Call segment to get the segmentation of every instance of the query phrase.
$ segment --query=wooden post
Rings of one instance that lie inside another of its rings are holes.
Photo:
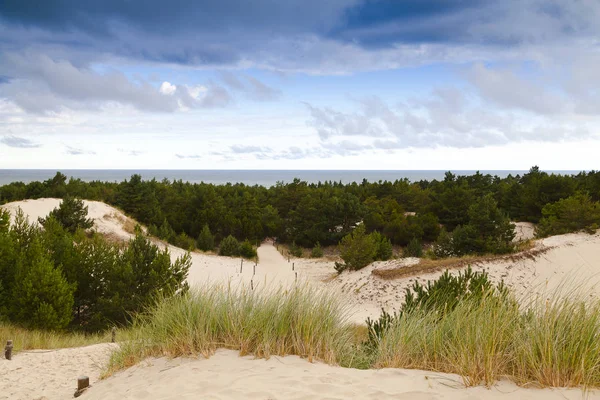
[[[297,276],[298,276],[297,272],[295,272],[295,281],[297,281]]]
[[[256,263],[253,267],[253,277],[255,275],[256,267]]]
[[[242,273],[243,267],[243,259],[241,259],[240,272],[241,273]]]
[[[11,340],[7,340],[7,343],[5,347],[5,357],[7,360],[11,360],[12,358],[13,341]]]
[[[292,263],[292,271],[296,270],[295,269],[295,263]]]
[[[111,342],[114,343],[116,342],[116,327],[113,327],[111,331]]]
[[[251,290],[255,289],[254,288],[253,284],[253,280],[251,280]]]
[[[82,376],[78,377],[77,385],[77,389],[74,394],[74,397],[79,397],[86,389],[90,387],[89,382],[89,377],[87,376]]]

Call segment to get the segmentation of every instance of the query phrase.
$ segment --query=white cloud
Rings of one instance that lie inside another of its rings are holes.
[[[177,87],[166,81],[162,83],[159,90],[162,94],[169,95],[170,95],[174,94],[177,89]]]

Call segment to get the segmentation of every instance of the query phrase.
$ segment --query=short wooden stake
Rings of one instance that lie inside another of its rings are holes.
[[[251,290],[255,289],[254,288],[253,284],[253,280],[251,280]]]
[[[295,263],[292,263],[292,271],[296,270],[295,269]]]
[[[298,275],[296,271],[295,273],[295,281],[297,281],[297,280]]]
[[[256,263],[253,267],[253,277],[255,275],[256,267]]]
[[[13,341],[11,340],[7,340],[7,343],[5,347],[5,357],[7,360],[11,360],[12,359]]]
[[[111,331],[111,342],[114,343],[116,342],[116,327],[113,327]]]
[[[89,382],[89,377],[87,376],[82,376],[78,377],[77,385],[77,389],[74,394],[74,397],[79,397],[86,389],[90,387]]]
[[[241,259],[240,272],[241,273],[242,273],[243,267],[243,259]]]

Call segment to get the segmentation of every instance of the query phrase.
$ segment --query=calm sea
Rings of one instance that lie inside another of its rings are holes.
[[[202,182],[215,184],[236,183],[243,183],[249,185],[273,186],[278,182],[291,182],[295,178],[312,183],[327,181],[340,181],[344,183],[361,182],[364,178],[372,182],[382,180],[393,181],[399,179],[407,178],[411,181],[443,179],[446,171],[438,170],[60,170],[65,176],[77,178],[87,181],[97,180],[102,181],[119,182],[129,178],[134,174],[139,174],[146,180],[155,179],[181,180],[194,183]],[[20,170],[0,169],[0,185],[18,181],[26,183],[33,181],[42,181],[52,178],[57,170]],[[513,175],[526,173],[527,171],[492,170],[486,171],[481,170],[481,173],[505,177],[509,174]],[[471,170],[451,171],[457,175],[471,175],[477,171]],[[580,171],[547,171],[564,174],[578,173]]]

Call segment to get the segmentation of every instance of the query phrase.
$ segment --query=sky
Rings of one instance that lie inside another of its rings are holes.
[[[536,164],[546,170],[597,170],[600,150],[600,22],[600,0],[253,0],[101,0],[3,0],[0,4],[0,168],[97,169],[272,169],[525,170]]]

